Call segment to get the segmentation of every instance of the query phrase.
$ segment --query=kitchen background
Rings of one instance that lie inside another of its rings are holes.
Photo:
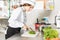
[[[36,1],[36,4],[34,9],[32,9],[34,10],[30,12],[32,13],[27,14],[27,23],[25,23],[29,26],[30,25],[34,25],[36,22],[37,18],[38,18],[40,23],[42,21],[40,20],[44,17],[48,17],[49,24],[50,23],[55,23],[55,17],[58,13],[59,14],[60,7],[59,9],[60,6],[59,5],[60,2],[58,1],[60,0],[56,1],[58,0],[52,0],[54,1],[51,0],[47,1],[47,2],[42,1],[44,0],[40,1],[42,0],[36,0]],[[8,2],[10,1],[6,0],[5,1],[6,10],[5,8],[6,11],[4,11],[8,13],[5,15],[3,14],[5,18],[6,16],[5,23],[4,20],[1,19],[0,20],[2,20],[2,23],[5,24],[7,23],[6,19],[8,19],[10,14],[9,13],[9,3]],[[53,2],[54,9],[52,8],[53,9],[49,8],[49,5],[53,5],[51,4]],[[12,3],[15,1],[16,2],[19,2],[21,0],[16,0],[18,1],[15,0],[13,0]],[[50,2],[50,1],[52,2],[50,4]],[[35,1],[35,0],[32,0],[34,1]],[[0,18],[2,18],[1,16]],[[47,4],[44,4],[45,3]],[[34,19],[34,20],[33,21],[33,19]],[[1,23],[1,22],[0,21],[0,23]]]
[[[40,1],[40,5],[37,5],[39,2],[35,5],[35,8],[33,9],[33,11],[31,11],[31,13],[27,14],[27,23],[26,23],[28,26],[34,26],[35,23],[36,23],[38,17],[40,23],[41,22],[41,20],[43,17],[48,17],[48,21],[49,21],[49,23],[54,24],[55,23],[55,17],[56,15],[60,15],[60,5],[59,4],[60,4],[60,0],[54,0],[54,9],[53,10],[47,7],[47,9],[44,8],[44,2],[43,1]],[[7,26],[8,25],[8,22],[7,21],[9,17],[9,3],[8,3],[9,1],[7,3],[6,7],[8,7],[8,8],[6,8],[6,11],[8,11],[6,16],[5,15],[3,17],[0,16],[0,31],[1,31],[1,29],[3,29],[2,32],[6,32],[4,30]],[[19,2],[19,0],[18,1]],[[5,18],[5,17],[7,17]],[[2,27],[4,27],[2,28]],[[39,0],[38,1],[39,1]],[[0,3],[1,4],[1,3]],[[39,7],[39,8],[38,8]]]

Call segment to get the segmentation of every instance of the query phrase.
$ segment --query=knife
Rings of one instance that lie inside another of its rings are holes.
[[[29,31],[34,31],[30,26]]]

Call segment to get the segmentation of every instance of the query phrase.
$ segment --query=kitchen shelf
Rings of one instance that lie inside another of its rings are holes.
[[[40,1],[44,2],[43,5],[44,5],[43,8],[45,10],[53,10],[54,8],[54,0],[36,0],[36,2],[42,2]]]
[[[5,18],[5,15],[6,17],[9,17],[9,3],[8,0],[2,0],[0,1],[0,7],[3,9],[0,11],[1,14],[0,14],[0,16],[2,16],[2,18]],[[2,15],[3,15],[3,16]],[[1,17],[0,18],[1,18]]]

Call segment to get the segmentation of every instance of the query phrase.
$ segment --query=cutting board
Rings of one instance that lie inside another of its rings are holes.
[[[24,33],[20,36],[25,37],[35,37],[39,34],[38,33],[37,31],[36,34],[29,34],[28,31]]]

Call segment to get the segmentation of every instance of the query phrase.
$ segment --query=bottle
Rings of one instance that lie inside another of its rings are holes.
[[[39,25],[38,17],[37,19],[37,23],[35,23],[35,30],[38,31],[39,29],[40,23]]]

